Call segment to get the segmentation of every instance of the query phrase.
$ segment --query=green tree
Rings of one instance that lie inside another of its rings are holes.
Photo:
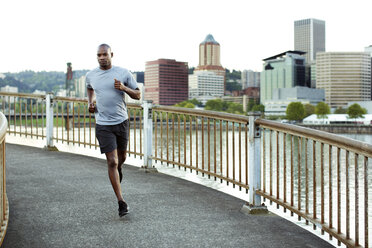
[[[195,105],[195,106],[199,106],[203,104],[202,103],[196,99],[194,97],[192,100],[188,100],[188,102],[189,102]]]
[[[363,118],[363,115],[367,113],[366,109],[362,108],[359,104],[355,103],[350,106],[349,107],[347,110],[348,117],[352,119],[355,119],[359,117]]]
[[[230,102],[223,101],[220,99],[218,99],[208,100],[205,106],[205,110],[210,110],[224,112],[232,113],[237,114],[244,114],[243,107],[243,105],[241,104]]]
[[[195,108],[195,105],[193,103],[189,102],[185,104],[184,107],[185,108]]]
[[[256,104],[253,98],[250,98],[248,102],[247,107],[248,112],[252,110],[252,109]]]
[[[338,107],[334,112],[334,114],[346,114],[347,113],[347,109],[341,108],[343,107]]]
[[[209,100],[206,102],[205,109],[206,110],[223,111],[223,101],[220,99],[212,99],[214,100]]]
[[[330,108],[327,104],[323,102],[319,102],[315,108],[315,114],[316,114],[318,119],[321,118],[327,118],[327,115],[330,114]]]
[[[228,107],[226,111],[226,112],[230,113],[239,114],[244,114],[243,107],[243,105],[236,103],[230,102],[228,103]]]
[[[261,112],[263,114],[265,111],[265,106],[261,104],[257,105],[254,105],[252,109],[250,110],[253,112]]]
[[[195,108],[196,105],[201,105],[201,102],[200,102],[195,99],[191,99],[193,100],[188,100],[178,103],[173,106],[178,107],[191,108]]]
[[[315,106],[311,104],[305,104],[304,107],[305,113],[304,118],[309,116],[315,113]]]
[[[291,102],[287,107],[286,111],[286,115],[288,120],[300,121],[304,118],[305,114],[305,109],[302,103],[300,102]]]

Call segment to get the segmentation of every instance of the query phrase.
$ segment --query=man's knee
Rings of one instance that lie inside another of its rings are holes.
[[[115,159],[107,159],[107,163],[109,168],[117,168],[118,166],[118,161]]]

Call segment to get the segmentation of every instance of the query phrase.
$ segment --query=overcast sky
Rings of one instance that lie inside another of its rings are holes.
[[[251,69],[261,71],[262,59],[289,50],[293,50],[293,28],[295,20],[314,18],[326,21],[326,51],[363,51],[366,46],[372,45],[372,0],[340,0],[336,1],[326,0],[303,1],[299,0],[203,0],[107,0],[103,1],[93,0],[1,0],[0,5],[0,22],[1,32],[0,41],[1,49],[0,72],[16,72],[24,70],[47,71],[66,71],[66,62],[71,62],[73,69],[91,69],[97,66],[96,49],[100,43],[109,43],[114,53],[113,64],[127,68],[132,71],[145,71],[145,62],[162,58],[174,59],[188,63],[190,68],[198,65],[198,47],[208,33],[212,34],[221,47],[221,63],[223,67],[236,70]]]

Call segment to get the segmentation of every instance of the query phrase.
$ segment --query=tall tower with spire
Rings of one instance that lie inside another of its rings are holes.
[[[203,42],[200,43],[199,48],[199,64],[195,71],[206,71],[215,73],[216,75],[223,76],[225,81],[225,69],[221,66],[220,59],[220,45],[214,38],[211,34],[208,34]],[[225,87],[225,82],[224,83],[224,89]]]

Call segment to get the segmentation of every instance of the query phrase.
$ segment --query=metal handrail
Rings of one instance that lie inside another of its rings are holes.
[[[314,228],[318,227],[329,234],[330,238],[334,237],[349,247],[368,247],[369,240],[369,206],[368,202],[370,189],[368,182],[368,173],[372,158],[372,145],[337,135],[308,128],[261,119],[257,119],[255,123],[263,129],[262,148],[263,183],[262,188],[256,191],[261,196],[283,207],[284,211],[288,210],[314,224]]]
[[[368,175],[372,158],[372,145],[337,135],[303,127],[256,118],[254,127],[262,130],[260,135],[261,149],[260,153],[262,181],[261,188],[254,192],[281,206],[318,227],[348,246],[360,246],[364,238],[364,247],[368,247],[368,195],[370,191],[368,183]],[[151,111],[145,113],[152,113],[153,150],[150,158],[158,162],[190,170],[247,190],[251,187],[248,178],[248,141],[249,117],[240,115],[210,111],[164,106],[153,106]],[[94,115],[87,113],[87,100],[53,96],[54,114],[54,141],[97,148],[98,146],[94,133]],[[11,93],[0,92],[0,98],[4,114],[9,118],[8,134],[31,136],[45,138],[45,121],[40,122],[36,118],[44,118],[45,102],[46,97],[42,95]],[[144,156],[143,145],[143,107],[138,104],[127,104],[128,114],[131,121],[131,129],[128,147],[128,154],[136,156]],[[364,227],[360,229],[360,223],[364,223]],[[351,234],[353,227],[356,234]],[[359,220],[361,216],[365,216],[363,220]],[[359,200],[359,195],[364,201]],[[354,226],[350,225],[354,221]]]
[[[298,136],[309,138],[325,143],[360,154],[368,157],[372,157],[372,145],[349,138],[322,131],[295,125],[291,125],[263,119],[258,119],[254,122],[259,126],[269,128],[272,130],[274,130]]]
[[[7,120],[3,113],[0,112],[0,166],[1,164],[0,171],[0,187],[1,191],[0,204],[0,222],[1,226],[0,231],[0,247],[2,244],[7,230],[9,219],[9,212],[8,201],[6,191],[6,165],[5,142],[5,138],[7,127]]]

